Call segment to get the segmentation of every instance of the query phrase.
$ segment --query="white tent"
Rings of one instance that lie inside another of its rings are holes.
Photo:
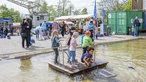
[[[62,16],[60,17],[54,19],[56,20],[66,20],[72,18],[72,16]]]
[[[75,15],[71,18],[74,19],[79,19],[90,18],[94,16],[92,14],[88,14],[86,15]]]
[[[85,14],[87,15],[79,15],[67,16],[62,16],[55,19],[56,20],[61,20],[74,19],[81,19],[90,18],[94,16],[95,15],[89,14]],[[101,16],[98,16],[99,19]]]

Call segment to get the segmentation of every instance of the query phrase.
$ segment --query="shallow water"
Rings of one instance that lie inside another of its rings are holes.
[[[0,71],[1,69],[0,78],[0,82],[146,82],[146,39],[142,39],[140,40],[130,41],[119,43],[108,44],[104,45],[100,45],[97,47],[96,48],[95,57],[101,59],[103,59],[109,62],[106,68],[105,69],[117,75],[118,76],[114,77],[107,78],[101,75],[95,70],[90,73],[86,74],[78,75],[74,77],[70,77],[66,75],[56,71],[48,67],[48,63],[49,61],[53,61],[54,56],[53,53],[44,54],[32,57],[32,58],[26,60],[18,59],[4,60],[0,61]],[[80,54],[82,50],[78,48],[77,53],[77,57],[75,58],[80,58],[81,55],[78,54]],[[62,61],[62,56],[59,57],[60,61]]]

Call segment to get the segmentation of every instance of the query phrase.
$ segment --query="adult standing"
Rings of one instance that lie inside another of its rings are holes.
[[[52,31],[55,30],[59,31],[58,28],[58,24],[55,20],[52,25]]]
[[[5,28],[3,28],[3,32],[6,37],[8,34],[8,30],[5,26]]]
[[[28,25],[27,32],[29,44],[31,47],[30,39],[31,41],[31,35],[32,23],[32,19],[28,18],[27,21]]]
[[[91,20],[88,26],[88,29],[91,33],[90,38],[91,36],[92,42],[93,40],[94,27],[93,20],[92,22]]]
[[[47,30],[47,26],[46,21],[44,21],[41,26],[43,31],[43,34],[44,40],[46,35]]]
[[[23,19],[22,23],[21,24],[21,31],[22,43],[22,47],[25,48],[24,43],[26,40],[26,45],[28,49],[29,47],[29,41],[30,43],[29,38],[29,25],[26,19]]]
[[[140,23],[137,16],[136,18],[135,16],[135,19],[133,23],[135,29],[134,30],[134,35],[137,36],[139,35],[139,29]]]
[[[63,38],[66,30],[65,26],[66,28],[66,24],[64,22],[64,21],[60,23],[61,34]]]
[[[85,33],[88,29],[87,25],[85,23],[83,26],[83,30]]]

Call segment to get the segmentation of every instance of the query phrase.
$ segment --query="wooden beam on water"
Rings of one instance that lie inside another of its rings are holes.
[[[48,63],[49,67],[58,71],[66,74],[70,76],[77,75],[75,74],[80,74],[92,71],[93,70],[98,68],[96,67],[101,68],[102,68],[106,66],[108,62],[100,60],[96,60],[96,64],[92,64],[90,67],[86,67],[81,63],[79,62],[77,67],[75,68],[73,68],[68,65],[64,65],[59,63],[60,64],[55,64],[52,62],[50,62]]]

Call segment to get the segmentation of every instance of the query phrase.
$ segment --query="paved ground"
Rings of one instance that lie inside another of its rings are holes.
[[[51,43],[50,39],[44,41],[40,41],[34,40],[36,41],[35,44],[28,49],[26,49],[22,48],[21,43],[21,37],[19,36],[11,36],[11,39],[10,40],[5,38],[6,39],[0,39],[0,57],[5,57],[11,55],[17,56],[24,55],[28,55],[32,54],[31,55],[43,53],[46,53],[53,50],[51,48]],[[100,44],[112,42],[122,41],[129,40],[137,39],[143,37],[141,38],[145,38],[145,34],[142,34],[142,36],[136,37],[131,36],[127,35],[114,35],[102,37],[99,37],[98,40],[95,40],[95,44]],[[66,42],[66,38],[62,38],[63,42],[62,40],[62,45],[65,46]],[[80,35],[77,39],[79,45],[79,42],[81,38],[81,37]],[[35,39],[35,36],[32,37]]]

